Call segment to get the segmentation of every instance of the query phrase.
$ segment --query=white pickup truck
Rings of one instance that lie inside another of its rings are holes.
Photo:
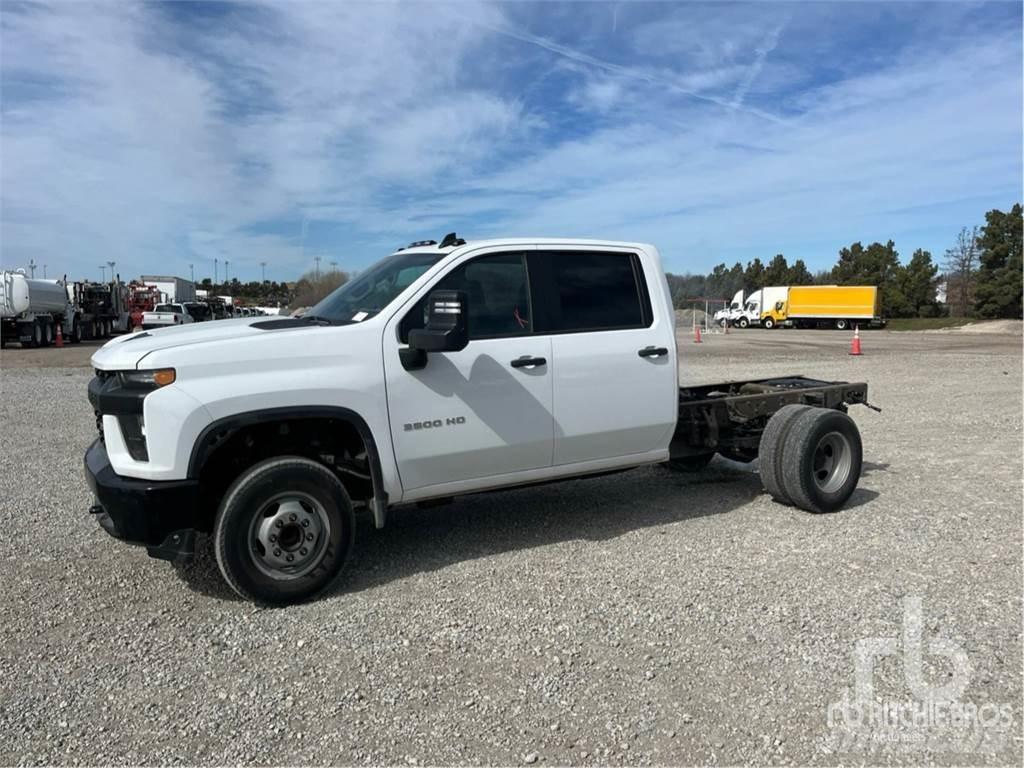
[[[701,469],[717,452],[740,462],[759,458],[764,485],[775,499],[818,513],[842,507],[858,483],[862,458],[861,438],[845,407],[866,402],[867,384],[817,381],[799,376],[680,387],[673,307],[657,249],[645,244],[582,240],[518,239],[466,242],[451,234],[442,240],[413,243],[365,270],[300,318],[256,318],[192,324],[117,338],[95,352],[89,392],[100,434],[85,455],[86,476],[96,499],[91,511],[110,535],[145,546],[151,556],[179,562],[192,560],[197,532],[211,532],[222,576],[238,594],[261,603],[292,603],[319,594],[335,583],[354,546],[356,510],[363,509],[383,528],[389,508],[500,488],[595,475],[652,464],[685,470]]]
[[[143,330],[149,330],[191,323],[195,321],[185,305],[178,303],[156,305],[154,310],[143,313],[141,325]]]

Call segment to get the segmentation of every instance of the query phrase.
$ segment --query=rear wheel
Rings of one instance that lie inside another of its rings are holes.
[[[771,417],[760,439],[759,452],[759,473],[765,489],[777,502],[792,505],[792,501],[783,484],[783,452],[790,429],[797,418],[812,407],[801,404],[791,404],[783,407]]]
[[[837,319],[835,322],[835,328],[840,331],[848,329],[848,321],[844,319]]]
[[[352,551],[355,532],[355,515],[348,494],[336,475],[321,464],[299,456],[285,456],[264,461],[245,471],[228,489],[217,515],[214,530],[216,558],[222,574],[233,590],[247,599],[266,604],[286,604],[300,602],[318,594],[331,586],[339,576]]]
[[[44,338],[43,328],[41,319],[37,318],[32,322],[31,337],[29,344],[30,347],[37,348],[43,346]]]
[[[839,411],[819,408],[811,408],[798,416],[792,424],[783,447],[782,466],[782,483],[792,503],[808,511],[818,513],[836,511],[846,502],[857,486],[862,468],[862,443],[856,425],[848,415]]]
[[[41,320],[42,342],[42,346],[47,347],[51,345],[53,341],[53,333],[54,333],[52,324],[46,319]]]

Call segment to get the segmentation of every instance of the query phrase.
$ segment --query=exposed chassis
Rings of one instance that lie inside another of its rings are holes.
[[[862,404],[874,408],[867,403],[867,383],[828,382],[797,376],[782,377],[683,387],[679,390],[678,419],[670,448],[672,459],[704,455],[716,452],[735,460],[747,462],[757,458],[761,435],[770,417],[787,404],[803,404],[846,412],[847,405]]]

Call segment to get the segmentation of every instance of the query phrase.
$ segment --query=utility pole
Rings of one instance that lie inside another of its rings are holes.
[[[214,277],[214,284],[215,286],[218,282],[218,259],[214,257],[214,268],[215,272]]]
[[[46,279],[47,277],[47,264],[43,264],[43,278]]]
[[[332,267],[332,271],[334,272],[338,272],[337,268],[338,264],[336,261],[331,261],[330,264]]]
[[[260,262],[261,270],[261,283],[266,283],[265,274],[265,269],[267,262],[264,261]]]
[[[314,260],[316,264],[315,273],[316,279],[319,279],[320,275],[320,268],[321,256],[314,256]]]
[[[34,279],[34,275],[36,267],[37,266],[34,259],[30,259],[29,265],[30,273],[30,277]]]
[[[107,263],[110,269],[111,279],[114,282],[115,272],[115,267],[116,261],[108,261]]]
[[[229,283],[228,272],[229,264],[230,264],[229,260],[225,259],[224,263],[225,265],[224,270],[225,268],[225,283]]]
[[[101,282],[105,282],[105,275],[106,265],[102,264],[98,266],[101,270]]]
[[[194,275],[194,264],[190,263],[189,268],[190,266],[190,274],[191,280],[194,284],[195,280]]]

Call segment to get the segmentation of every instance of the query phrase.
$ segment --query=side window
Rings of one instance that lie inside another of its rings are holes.
[[[649,327],[652,319],[650,301],[638,259],[634,254],[595,252],[549,252],[536,254],[536,260],[546,262],[544,269],[550,294],[544,318],[538,325],[538,330],[557,333]]]
[[[467,293],[469,311],[468,316],[470,340],[477,339],[526,335],[532,332],[532,327],[526,266],[522,253],[485,255],[457,267],[430,290],[461,290]],[[402,320],[399,336],[402,342],[407,342],[409,330],[425,326],[426,296],[410,310]]]

